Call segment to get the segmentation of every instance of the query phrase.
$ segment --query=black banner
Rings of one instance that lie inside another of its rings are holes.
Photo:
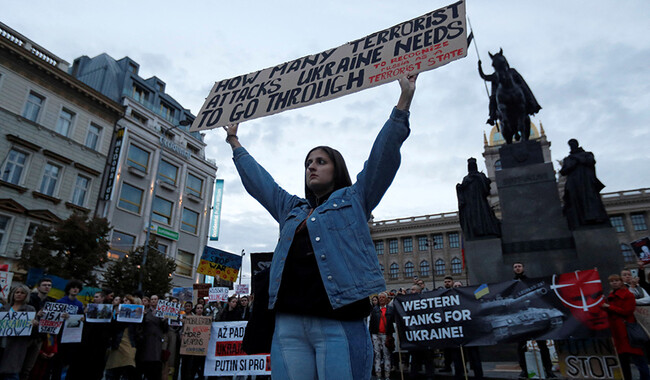
[[[475,286],[436,290],[419,294],[401,295],[393,302],[401,345],[403,349],[431,347],[494,345],[532,339],[540,340],[551,339],[610,337],[607,313],[600,307],[604,300],[602,285],[596,270],[587,270],[532,279],[518,280]]]

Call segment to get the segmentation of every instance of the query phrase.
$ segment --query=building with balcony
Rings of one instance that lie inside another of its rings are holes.
[[[0,264],[10,264],[12,270],[25,245],[30,244],[38,225],[55,225],[77,211],[92,215],[97,207],[105,167],[113,133],[123,114],[123,106],[68,74],[68,63],[6,25],[0,23]]]
[[[195,117],[165,92],[165,83],[155,76],[147,79],[138,76],[139,64],[128,57],[116,60],[106,54],[102,54],[93,58],[83,56],[75,59],[71,71],[73,76],[123,106],[125,110],[124,117],[114,134],[101,197],[98,206],[98,214],[108,218],[112,226],[110,259],[119,260],[137,246],[144,245],[149,235],[155,236],[158,243],[158,251],[174,259],[177,265],[173,278],[173,286],[189,286],[199,280],[196,270],[203,248],[207,242],[212,197],[217,167],[215,162],[205,157],[205,144],[201,133],[189,131],[189,126]]]
[[[372,220],[369,225],[380,265],[384,274],[388,290],[396,290],[401,287],[408,288],[412,285],[414,276],[424,280],[427,288],[432,289],[440,287],[445,276],[450,276],[467,284],[468,275],[464,264],[462,234],[457,211],[443,213],[414,216],[388,220]],[[600,194],[612,224],[617,234],[621,251],[613,254],[622,254],[627,268],[635,268],[637,260],[630,243],[649,235],[647,222],[650,211],[650,188]],[[488,177],[492,180],[491,193],[488,200],[495,210],[496,216],[500,217],[499,199],[496,187],[495,172],[501,170],[498,151],[499,146],[506,142],[494,126],[488,137],[484,135],[484,161]],[[544,161],[551,162],[550,142],[546,138],[543,127],[531,124],[531,138],[541,142]],[[558,191],[563,194],[564,177],[558,176]]]

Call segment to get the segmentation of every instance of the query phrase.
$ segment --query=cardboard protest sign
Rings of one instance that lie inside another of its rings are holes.
[[[226,287],[211,287],[209,291],[209,302],[227,302],[229,289]]]
[[[247,322],[245,321],[239,321],[235,322],[213,322],[211,326],[210,338],[206,358],[204,369],[204,376],[253,375],[271,375],[270,360],[270,354],[247,355],[242,351],[241,346]]]
[[[9,294],[11,287],[14,272],[0,271],[0,298],[8,299]]]
[[[646,237],[645,238],[639,239],[632,242],[631,245],[636,254],[639,259],[645,263],[650,262],[650,238]]]
[[[156,317],[168,319],[175,320],[179,319],[179,314],[181,306],[180,303],[163,300],[158,300],[157,307],[155,313]]]
[[[113,310],[113,304],[96,304],[92,303],[88,304],[86,312],[86,322],[91,323],[110,323],[112,318]]]
[[[207,246],[205,245],[197,271],[199,273],[209,276],[218,276],[227,281],[235,282],[242,264],[242,256],[237,255]]]
[[[602,293],[602,286],[597,270],[587,270],[537,278],[449,289],[441,289],[419,294],[399,295],[394,302],[401,348],[468,346],[493,345],[533,339],[537,340],[575,338],[606,337],[610,335],[607,314],[600,306],[605,299]]]
[[[204,356],[207,354],[208,344],[210,340],[210,332],[212,319],[208,316],[198,316],[188,315],[183,318],[184,328],[181,337],[180,355],[193,355]]]
[[[211,129],[237,122],[241,122],[333,99],[392,81],[399,77],[434,69],[467,55],[467,33],[464,1],[458,1],[452,4],[362,38],[347,43],[341,46],[248,74],[215,82],[190,130],[195,131]]]
[[[46,303],[42,310],[43,314],[40,319],[39,323],[38,332],[41,333],[58,334],[64,322],[63,314],[66,313],[73,316],[78,310],[77,306],[64,304],[62,303],[46,302]]]
[[[198,284],[193,284],[193,289],[197,303],[199,299],[203,299],[205,300],[208,298],[209,294],[209,290],[212,286],[212,284],[206,283],[202,283]]]
[[[142,322],[144,314],[144,306],[142,305],[124,304],[120,304],[118,310],[116,320],[119,322],[129,322],[138,323]]]
[[[81,342],[84,322],[83,321],[83,315],[70,315],[68,319],[64,323],[63,331],[61,337],[61,343],[77,343]]]
[[[31,336],[32,326],[33,326],[32,321],[35,317],[36,313],[23,311],[17,312],[9,312],[0,312],[0,336]]]
[[[572,379],[623,379],[621,367],[611,338],[605,338],[597,339],[593,338],[591,339],[573,339],[559,340],[555,341],[555,345],[558,355],[558,359],[560,370],[563,376]]]
[[[235,284],[235,293],[238,295],[244,295],[249,294],[249,285],[247,284]]]

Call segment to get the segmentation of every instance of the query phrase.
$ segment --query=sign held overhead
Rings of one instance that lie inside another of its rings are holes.
[[[455,3],[341,46],[248,74],[216,82],[189,131],[206,130],[241,122],[325,101],[356,92],[392,81],[401,76],[434,69],[467,55],[467,33],[464,0]]]

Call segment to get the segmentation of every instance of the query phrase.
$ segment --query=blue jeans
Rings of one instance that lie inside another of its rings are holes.
[[[370,379],[373,354],[369,331],[363,320],[347,321],[341,321],[317,317],[277,313],[276,318],[275,329],[272,342],[271,359],[272,379],[285,380],[302,380],[306,379],[335,380],[352,379],[359,380]]]

